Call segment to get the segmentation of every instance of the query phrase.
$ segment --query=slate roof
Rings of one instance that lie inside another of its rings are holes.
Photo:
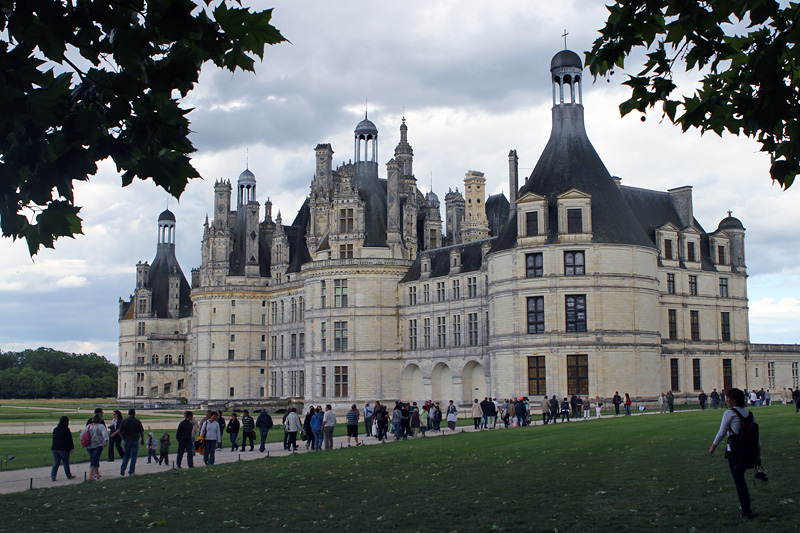
[[[489,196],[485,203],[485,209],[489,227],[489,236],[497,236],[508,221],[510,204],[503,193],[500,193]]]
[[[238,211],[233,231],[233,241],[231,251],[229,258],[229,274],[233,276],[245,276],[245,264],[247,263],[246,252],[246,222],[245,209]],[[261,277],[269,277],[271,261],[270,244],[263,232],[257,229],[259,244],[258,251],[259,273]]]
[[[482,243],[494,240],[490,238],[485,240],[476,241],[439,248],[433,250],[420,253],[403,278],[400,283],[419,280],[421,272],[421,263],[422,257],[427,256],[431,257],[431,271],[430,278],[435,278],[448,275],[450,271],[450,254],[451,250],[456,249],[460,250],[461,262],[460,273],[472,272],[481,270],[483,262],[482,247]]]
[[[169,278],[170,274],[174,272],[180,275],[179,319],[192,315],[192,305],[190,295],[190,286],[182,271],[175,255],[175,246],[171,244],[159,244],[156,256],[149,270],[148,283],[151,291],[153,316],[159,318],[168,318]]]

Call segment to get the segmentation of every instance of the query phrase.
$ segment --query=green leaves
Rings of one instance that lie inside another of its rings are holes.
[[[263,58],[265,46],[286,40],[271,23],[272,9],[254,13],[242,7],[229,7],[227,0],[205,0],[205,8],[190,0],[120,0],[113,3],[103,2],[48,0],[0,0],[0,63],[0,186],[0,223],[4,237],[26,238],[32,256],[43,246],[52,248],[57,238],[81,233],[80,207],[73,204],[73,181],[86,180],[97,172],[97,162],[110,157],[122,175],[123,186],[137,179],[150,179],[178,199],[190,180],[199,176],[188,156],[195,151],[189,139],[188,110],[180,102],[192,89],[206,60],[226,69],[254,71],[256,58]]]
[[[725,132],[753,137],[772,158],[771,177],[785,188],[791,186],[800,169],[800,8],[796,1],[782,6],[775,0],[619,0],[609,7],[609,17],[591,51],[586,53],[586,62],[593,76],[611,76],[615,68],[623,68],[626,58],[639,48],[648,52],[641,71],[623,83],[631,88],[631,98],[619,105],[622,116],[634,110],[644,113],[660,104],[663,115],[686,131],[691,127],[721,135]],[[673,69],[680,67],[700,77],[700,88],[693,94],[673,98],[672,94],[679,88],[672,82]]]

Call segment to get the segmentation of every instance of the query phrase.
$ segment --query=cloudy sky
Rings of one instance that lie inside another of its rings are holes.
[[[24,242],[0,241],[0,350],[14,350],[47,346],[77,352],[93,351],[117,361],[118,299],[129,297],[135,285],[135,262],[154,259],[158,214],[168,206],[177,216],[177,255],[186,275],[199,264],[202,223],[213,206],[213,183],[221,177],[234,181],[247,164],[257,177],[259,202],[269,198],[288,224],[307,194],[314,167],[314,147],[320,142],[332,142],[336,164],[353,158],[352,131],[367,107],[379,131],[379,160],[385,164],[396,146],[401,118],[405,115],[415,156],[415,173],[422,190],[432,189],[442,198],[449,188],[463,188],[464,173],[471,169],[486,173],[488,193],[507,192],[507,153],[512,148],[519,151],[521,174],[529,174],[549,138],[551,97],[549,59],[564,46],[563,31],[568,30],[568,47],[580,54],[589,49],[607,15],[602,2],[581,0],[553,2],[406,1],[402,3],[244,0],[257,10],[275,6],[273,22],[292,43],[269,48],[255,75],[207,69],[185,105],[196,108],[191,114],[196,167],[204,178],[190,183],[179,203],[150,183],[140,182],[125,188],[109,163],[89,183],[76,186],[76,201],[83,206],[84,236],[57,241],[56,250],[43,250],[31,261]],[[744,139],[684,133],[652,114],[642,123],[639,116],[620,117],[616,106],[628,97],[619,73],[609,80],[587,81],[583,91],[587,133],[611,174],[622,178],[623,184],[660,190],[692,184],[696,219],[711,232],[730,209],[745,224],[752,343],[798,343],[800,310],[800,248],[797,243],[799,185],[785,193],[768,178],[768,158],[758,152],[758,144]],[[678,78],[688,92],[693,80]]]

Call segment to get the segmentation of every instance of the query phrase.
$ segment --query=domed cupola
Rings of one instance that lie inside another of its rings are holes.
[[[158,242],[159,248],[163,245],[170,245],[174,247],[175,241],[175,232],[176,220],[175,216],[171,211],[167,209],[160,214],[158,220]]]
[[[553,90],[553,105],[556,106],[568,104],[582,105],[582,74],[583,66],[580,57],[574,52],[566,49],[557,53],[551,61],[551,71]]]
[[[732,214],[729,210],[728,216],[721,221],[718,226],[717,231],[724,230],[732,230],[730,229],[739,230],[743,230],[745,229],[741,221],[737,218],[732,216]]]
[[[377,163],[378,158],[377,151],[377,141],[378,131],[374,123],[370,121],[365,112],[365,119],[358,123],[354,132],[355,138],[355,160],[356,164],[363,162],[368,162]]]
[[[239,175],[237,187],[237,206],[245,205],[252,201],[256,201],[256,181],[255,176],[249,169],[246,169]]]
[[[425,197],[429,207],[438,208],[440,204],[439,198],[438,197],[433,191],[429,191],[426,195]]]
[[[175,222],[176,220],[175,216],[171,211],[167,209],[161,213],[158,219],[159,222],[164,221],[170,221]]]

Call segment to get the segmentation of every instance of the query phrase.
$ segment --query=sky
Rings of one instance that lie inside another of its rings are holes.
[[[31,260],[25,242],[0,239],[0,350],[12,351],[43,346],[82,353],[95,352],[117,362],[119,298],[129,299],[135,285],[135,263],[153,260],[156,251],[158,214],[168,207],[177,217],[176,252],[186,278],[199,263],[203,220],[213,207],[213,183],[220,178],[235,180],[248,167],[257,178],[257,200],[262,204],[269,198],[288,225],[308,193],[314,170],[314,146],[332,142],[335,165],[353,158],[353,130],[366,111],[378,129],[379,158],[382,175],[398,141],[401,118],[406,117],[419,189],[444,197],[449,189],[463,189],[463,176],[469,169],[485,172],[488,194],[508,193],[508,151],[517,149],[521,178],[531,172],[549,137],[551,122],[550,58],[564,47],[564,30],[568,31],[567,46],[583,57],[605,23],[607,12],[602,2],[580,0],[555,2],[446,0],[393,2],[243,1],[253,9],[274,8],[273,23],[290,42],[268,48],[255,74],[204,68],[197,88],[185,99],[196,149],[192,162],[204,178],[191,181],[179,202],[151,183],[139,181],[123,189],[113,165],[106,161],[88,183],[75,184],[76,203],[83,206],[84,235],[57,241],[55,250],[42,250]],[[621,119],[617,106],[629,97],[622,72],[593,82],[587,70],[583,93],[587,133],[610,173],[621,178],[624,185],[660,190],[692,185],[695,217],[706,231],[713,232],[729,210],[745,224],[751,343],[800,343],[800,247],[797,242],[799,184],[785,192],[768,178],[769,160],[754,141],[727,135],[684,133],[652,111],[643,123],[636,113]],[[675,78],[685,94],[694,90],[696,80],[681,74]]]

